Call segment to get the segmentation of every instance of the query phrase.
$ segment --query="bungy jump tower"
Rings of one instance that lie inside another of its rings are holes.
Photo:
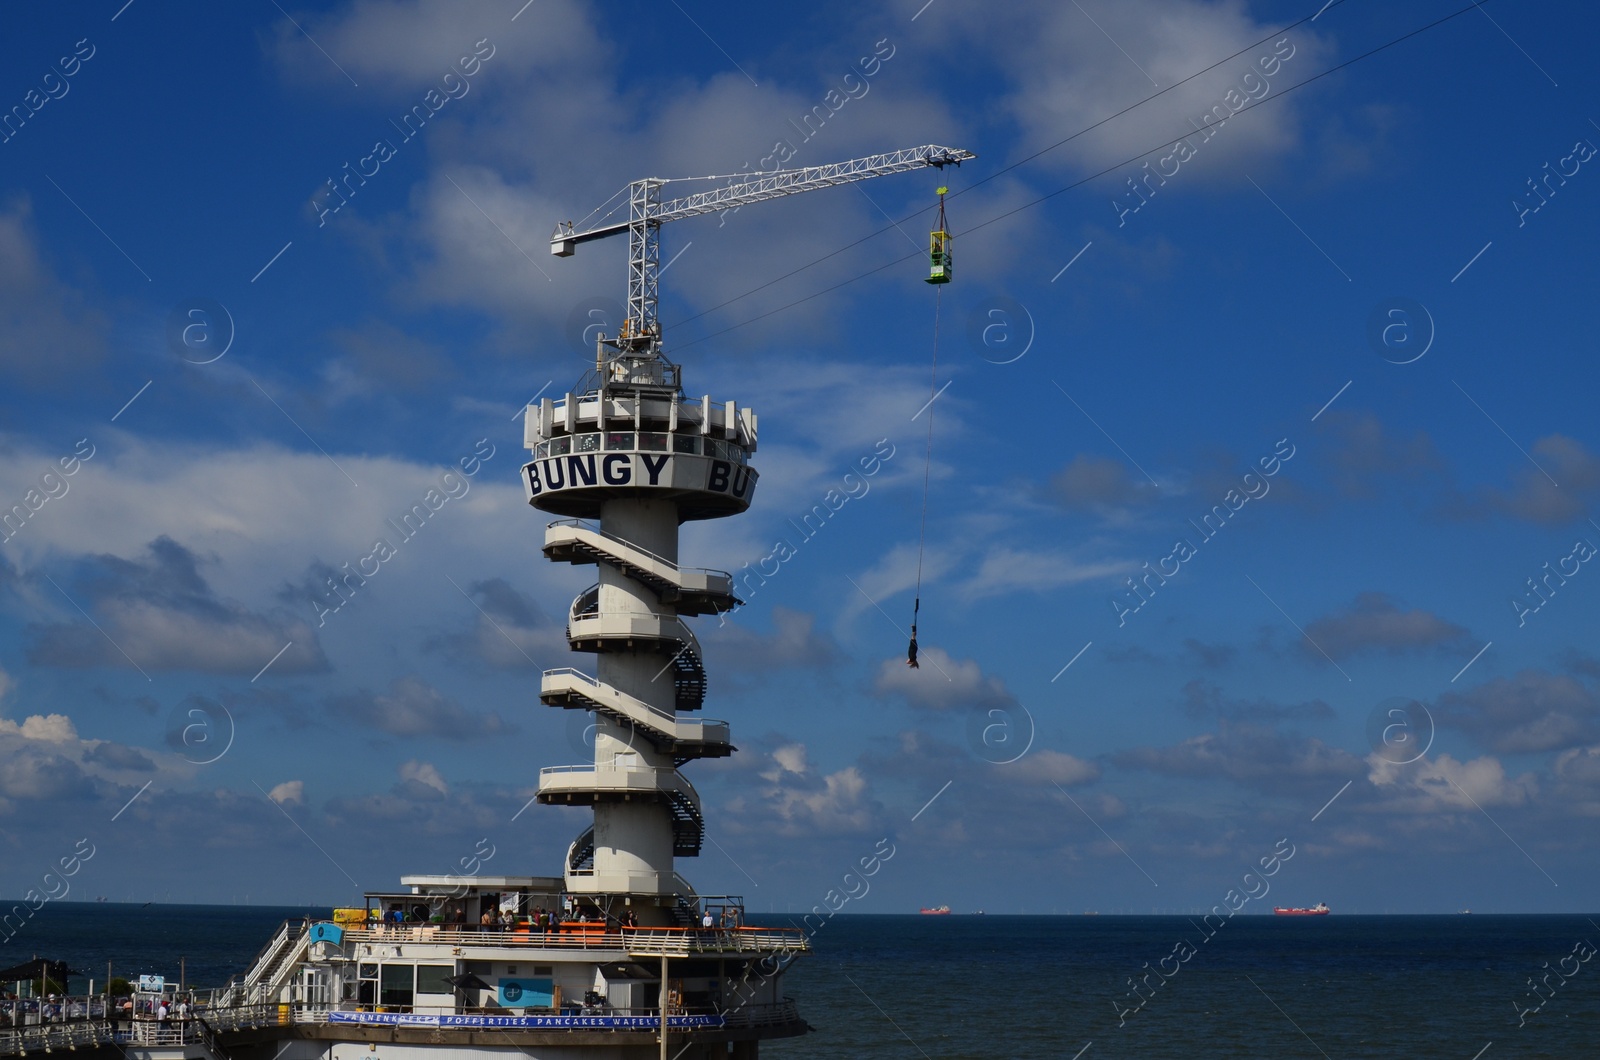
[[[661,224],[809,190],[973,158],[967,151],[929,146],[826,166],[766,174],[663,202],[664,179],[638,180],[628,187],[628,220],[581,230],[565,224],[551,240],[554,255],[570,256],[579,244],[615,234],[629,234],[629,313],[616,336],[597,338],[595,367],[575,391],[527,407],[524,437],[533,457],[521,470],[531,506],[557,517],[546,529],[542,550],[551,561],[596,565],[598,581],[572,601],[566,629],[571,649],[593,656],[593,666],[549,670],[540,679],[543,704],[592,714],[593,761],[542,769],[536,798],[543,804],[591,807],[594,821],[570,843],[559,876],[490,876],[483,869],[492,849],[463,860],[460,872],[402,877],[400,890],[368,893],[363,907],[335,910],[332,921],[286,922],[241,980],[218,992],[186,1042],[163,1041],[168,1029],[142,1025],[131,1060],[609,1060],[755,1058],[763,1039],[797,1036],[810,1029],[783,990],[784,969],[809,947],[802,931],[749,925],[740,897],[701,895],[675,870],[675,859],[699,855],[706,832],[701,800],[682,769],[697,759],[731,755],[729,726],[698,715],[708,691],[701,649],[686,620],[738,607],[730,574],[679,565],[679,528],[685,521],[725,517],[749,509],[756,485],[757,417],[735,401],[686,397],[679,368],[664,357],[656,308]],[[949,235],[937,230],[930,253],[932,283],[949,279]]]

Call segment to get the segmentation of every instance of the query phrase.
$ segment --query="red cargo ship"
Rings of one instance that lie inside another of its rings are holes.
[[[1318,916],[1329,915],[1331,909],[1324,903],[1319,903],[1315,906],[1310,908],[1296,907],[1274,907],[1274,914],[1280,916]]]

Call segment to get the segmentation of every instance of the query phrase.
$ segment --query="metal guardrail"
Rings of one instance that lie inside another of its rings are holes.
[[[600,710],[624,716],[630,724],[635,723],[630,713],[635,711],[651,716],[637,721],[662,736],[684,744],[723,744],[729,742],[729,723],[723,719],[703,718],[684,718],[646,702],[574,667],[561,667],[542,671],[541,696],[571,696],[595,705],[583,709]],[[679,727],[700,728],[699,737],[677,735]]]
[[[114,1040],[113,1022],[100,1019],[36,1025],[14,1029],[0,1030],[0,1055],[19,1055],[36,1050],[62,1048],[73,1049],[79,1046],[90,1046]]]
[[[597,524],[591,521],[580,519],[553,520],[547,527],[565,526],[581,529],[631,550],[653,561],[683,574],[709,575],[731,580],[731,574],[726,571],[710,568],[684,567],[671,560],[656,554],[628,540],[605,531]]]
[[[266,966],[272,958],[278,956],[285,947],[291,945],[298,934],[309,926],[310,920],[303,918],[291,918],[284,921],[271,940],[264,945],[250,964],[244,982],[246,987],[253,987],[268,970]]]
[[[573,667],[560,667],[543,671],[543,679],[562,678],[572,678],[571,687],[565,687],[554,690],[566,694],[574,694],[597,704],[603,709],[625,711],[634,707],[658,719],[665,727],[662,731],[669,736],[676,732],[675,727],[681,720],[674,714],[602,682],[592,675]],[[621,706],[616,706],[604,699],[608,694],[616,696]],[[709,719],[696,719],[704,723]]]
[[[329,1023],[330,1013],[348,1011],[330,1006],[281,1005],[274,1003],[211,1008],[192,1018],[162,1022],[151,1019],[85,1019],[35,1025],[17,1029],[0,1030],[0,1056],[19,1056],[41,1050],[72,1049],[102,1045],[175,1046],[202,1044],[211,1049],[215,1032],[278,1026]],[[787,998],[777,1003],[744,1006],[724,1012],[713,1010],[672,1010],[673,1015],[719,1015],[728,1027],[752,1027],[778,1025],[800,1021],[794,1000]],[[659,1008],[613,1009],[606,1005],[595,1013],[659,1018]]]
[[[800,1018],[797,1005],[793,999],[787,998],[777,1003],[757,1005],[748,1005],[723,1013],[726,1027],[745,1027],[766,1026],[798,1022]]]
[[[620,950],[637,953],[662,954],[736,952],[810,952],[804,932],[797,929],[733,928],[608,928],[596,921],[590,928],[575,927],[559,931],[517,930],[480,930],[448,925],[403,925],[345,929],[345,941],[392,943],[433,943],[457,946],[487,946],[538,949]]]
[[[776,1025],[800,1021],[798,1009],[793,999],[785,998],[781,1002],[746,1005],[733,1009],[669,1007],[669,1017],[719,1017],[723,1026],[750,1027]],[[295,1007],[292,1021],[298,1024],[337,1023],[360,1024],[368,1011],[317,1005],[317,1007]],[[655,1006],[627,1008],[602,1005],[566,1008],[560,1015],[613,1017],[660,1020],[660,1008]],[[371,1015],[371,1021],[403,1026],[410,1009],[403,1007]],[[444,1030],[473,1028],[474,1024],[443,1021],[438,1025]],[[507,1010],[475,1010],[471,1013],[488,1017],[512,1015]],[[571,1029],[589,1029],[580,1024]]]
[[[207,1043],[206,1023],[214,1030],[232,1030],[287,1024],[290,1020],[287,1007],[276,1004],[254,1004],[232,1007],[196,1008],[197,1015],[188,1019],[174,1018],[164,1021],[143,1017],[79,1019],[30,1025],[13,1029],[0,1030],[0,1056],[18,1056],[40,1050],[71,1049],[109,1044],[170,1046]]]
[[[542,767],[539,772],[541,776],[549,774],[566,774],[586,772],[602,773],[626,773],[661,777],[672,782],[669,787],[683,792],[699,804],[700,798],[697,791],[689,780],[680,772],[662,772],[654,767],[643,766],[633,767],[610,767],[596,766],[593,762]],[[660,790],[666,790],[668,785],[663,785]]]

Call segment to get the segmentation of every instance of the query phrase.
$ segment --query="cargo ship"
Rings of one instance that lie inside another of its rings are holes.
[[[1273,913],[1278,916],[1321,916],[1328,915],[1331,911],[1325,903],[1319,903],[1314,907],[1274,907]]]
[[[924,907],[919,911],[923,915],[951,915],[951,909],[947,904],[934,907]]]

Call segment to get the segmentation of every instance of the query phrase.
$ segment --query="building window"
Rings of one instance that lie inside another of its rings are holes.
[[[396,1007],[409,1008],[414,1002],[416,969],[414,965],[406,964],[384,964],[381,969],[380,977],[379,1004],[386,1007]]]
[[[454,987],[450,980],[455,974],[453,965],[418,965],[416,991],[420,994],[453,994]]]

